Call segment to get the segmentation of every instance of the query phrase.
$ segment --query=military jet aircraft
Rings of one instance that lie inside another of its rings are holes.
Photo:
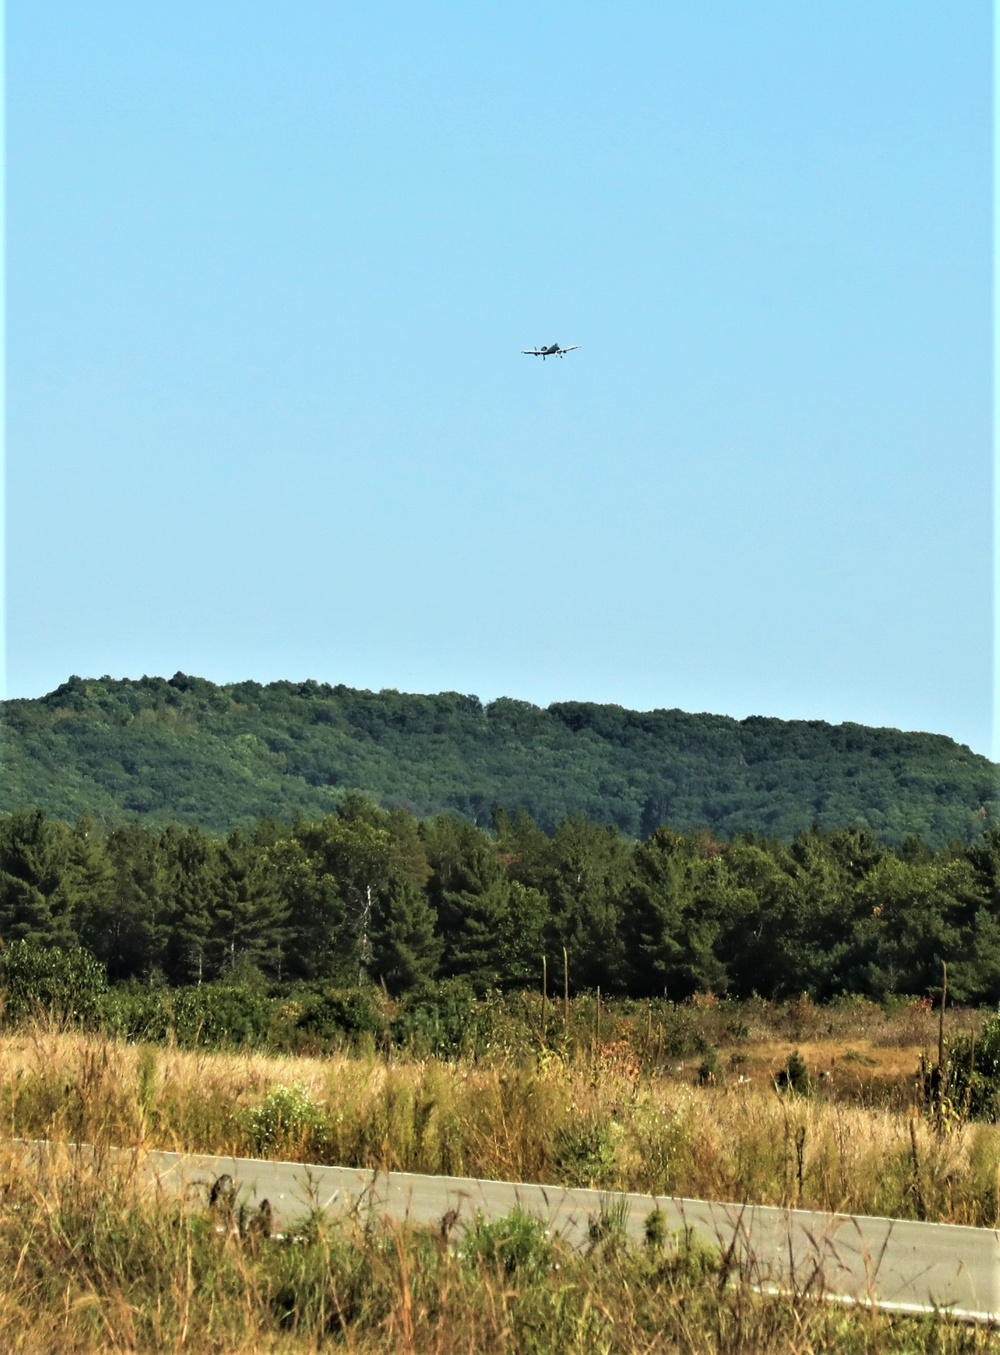
[[[558,343],[553,343],[552,345],[531,350],[521,350],[524,355],[540,356],[544,359],[549,356],[557,356],[562,357],[567,353],[581,347],[580,345],[572,345],[564,348],[560,347]]]

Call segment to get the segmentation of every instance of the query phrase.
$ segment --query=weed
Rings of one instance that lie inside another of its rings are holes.
[[[589,1251],[603,1245],[607,1248],[617,1247],[624,1243],[629,1210],[628,1198],[624,1195],[601,1195],[599,1203],[599,1212],[589,1218],[588,1226]]]
[[[289,1086],[278,1084],[271,1089],[259,1104],[243,1112],[242,1123],[254,1151],[258,1155],[273,1154],[287,1148],[311,1145],[321,1138],[326,1127],[326,1117],[324,1111],[312,1101],[308,1089],[300,1084]]]
[[[809,1096],[813,1092],[812,1083],[806,1064],[797,1048],[788,1057],[785,1068],[779,1071],[775,1080],[778,1088],[803,1096]]]
[[[559,1181],[584,1183],[590,1186],[608,1185],[615,1175],[617,1167],[617,1145],[621,1137],[621,1128],[611,1119],[593,1117],[572,1123],[559,1131],[554,1144],[553,1165]]]
[[[646,1244],[650,1249],[656,1251],[663,1248],[666,1242],[667,1233],[666,1222],[666,1214],[657,1206],[647,1216],[644,1222],[644,1236]]]
[[[877,1064],[877,1060],[852,1048],[848,1048],[841,1056],[843,1062],[851,1063],[867,1067],[875,1067]]]
[[[555,1249],[549,1232],[540,1220],[518,1208],[504,1217],[490,1221],[478,1212],[473,1223],[466,1229],[458,1254],[469,1266],[484,1263],[497,1268],[507,1276],[547,1270],[554,1263]]]

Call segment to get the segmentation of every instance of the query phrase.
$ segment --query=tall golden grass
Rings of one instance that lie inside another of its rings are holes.
[[[821,1304],[808,1296],[766,1297],[723,1269],[720,1256],[677,1239],[652,1237],[647,1247],[629,1247],[612,1230],[583,1253],[571,1251],[525,1217],[422,1230],[363,1217],[309,1219],[293,1236],[279,1238],[236,1227],[199,1197],[184,1200],[160,1194],[129,1156],[46,1153],[44,1162],[8,1144],[0,1152],[0,1349],[13,1355],[190,1352],[302,1352],[342,1348],[357,1355],[522,1352],[526,1355],[592,1355],[624,1352],[747,1355],[937,1351],[941,1355],[967,1355],[996,1348],[994,1331],[954,1323],[945,1316],[915,1318]]]
[[[944,1134],[916,1108],[860,1105],[831,1094],[803,1099],[758,1082],[699,1087],[686,1080],[643,1075],[626,1062],[545,1058],[482,1065],[427,1061],[388,1062],[377,1057],[303,1058],[156,1048],[41,1028],[0,1039],[0,1130],[6,1137],[149,1147],[595,1187],[1000,1226],[1000,1127],[960,1123]]]

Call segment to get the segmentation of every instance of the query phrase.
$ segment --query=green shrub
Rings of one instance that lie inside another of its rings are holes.
[[[565,1126],[557,1133],[554,1144],[553,1165],[559,1179],[573,1185],[596,1186],[612,1184],[617,1172],[617,1148],[621,1135],[621,1127],[608,1118],[591,1118],[578,1121]]]
[[[646,1245],[653,1251],[660,1250],[665,1244],[667,1236],[666,1215],[664,1211],[657,1206],[647,1215],[644,1224],[644,1234]]]
[[[165,1043],[173,1029],[172,990],[159,986],[153,987],[133,980],[110,988],[102,997],[100,1013],[102,1025],[108,1034],[135,1043]]]
[[[542,1221],[520,1209],[516,1209],[509,1214],[493,1221],[486,1221],[481,1212],[477,1212],[475,1222],[468,1228],[461,1247],[461,1256],[472,1265],[483,1263],[498,1267],[507,1275],[545,1271],[552,1265],[554,1258],[554,1247],[549,1233]]]
[[[22,940],[10,943],[3,952],[4,1019],[12,1025],[45,1012],[60,1021],[95,1023],[99,1017],[102,999],[108,987],[104,966],[89,952],[79,947],[69,949],[39,946]]]
[[[308,1089],[300,1084],[289,1086],[279,1084],[271,1089],[260,1104],[243,1112],[240,1117],[242,1125],[256,1153],[264,1154],[292,1146],[303,1146],[321,1138],[327,1122],[325,1109],[312,1101]]]
[[[176,1038],[179,1044],[214,1048],[245,1045],[261,1046],[266,1044],[274,1013],[275,1002],[255,986],[214,983],[174,991],[171,995]]]
[[[108,1033],[135,1042],[163,1043],[173,1039],[183,1047],[224,1048],[238,1046],[260,1047],[268,1044],[271,1031],[280,1016],[279,1004],[255,984],[214,983],[173,989],[133,983],[118,986],[103,995],[100,1007],[101,1018]]]
[[[465,1052],[473,1052],[478,1042],[478,1030],[483,1001],[478,1000],[472,986],[462,979],[450,979],[427,984],[408,996],[392,1024],[393,1043],[406,1047],[419,1056],[453,1058]]]
[[[975,1039],[967,1033],[951,1039],[946,1060],[947,1072],[947,1094],[956,1111],[971,1119],[995,1122],[1000,1118],[1000,1012],[985,1021],[979,1034]]]
[[[671,1247],[664,1262],[664,1270],[671,1274],[675,1280],[695,1284],[701,1283],[720,1272],[723,1265],[723,1258],[719,1247],[706,1239],[693,1228],[685,1227],[670,1234]]]
[[[311,990],[295,989],[290,998],[300,1010],[295,1023],[297,1029],[327,1043],[360,1035],[374,1036],[380,1033],[384,1025],[378,991],[370,987],[349,989],[327,988]]]
[[[785,1068],[777,1073],[776,1084],[780,1089],[804,1096],[809,1096],[812,1092],[812,1082],[805,1062],[797,1049],[789,1055]]]

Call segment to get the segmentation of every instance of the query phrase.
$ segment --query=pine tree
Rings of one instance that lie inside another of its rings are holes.
[[[268,973],[280,976],[283,947],[288,937],[287,920],[290,908],[281,897],[277,872],[273,869],[269,852],[257,846],[238,829],[228,837],[218,856],[218,889],[212,910],[210,932],[206,948],[214,973],[218,974],[233,970],[239,964],[250,964]]]
[[[348,960],[353,954],[353,939],[348,938],[346,906],[335,878],[326,870],[324,858],[312,849],[314,829],[301,825],[295,830],[296,836],[275,841],[268,850],[281,898],[288,909],[286,941],[284,951],[283,972],[289,977],[349,982]]]
[[[623,987],[625,958],[621,926],[621,911],[633,868],[630,849],[615,828],[597,825],[580,816],[564,820],[557,828],[552,845],[551,865],[545,887],[550,900],[551,918],[548,952],[557,957],[566,948],[571,982],[578,987],[593,988],[599,986],[605,993]]]
[[[101,908],[91,908],[80,939],[105,962],[111,981],[134,977],[148,978],[163,965],[166,940],[165,914],[166,868],[159,836],[138,824],[126,824],[113,829],[107,837],[106,850],[113,872],[113,884],[110,898]]]
[[[209,942],[221,888],[218,844],[196,828],[169,828],[162,834],[161,845],[165,860],[165,923],[170,930],[165,959],[168,976],[175,982],[200,984],[209,976]]]
[[[62,825],[47,821],[41,809],[17,811],[0,821],[0,937],[3,941],[24,940],[34,944],[71,946],[77,942],[71,907],[69,835]]]
[[[389,992],[395,995],[435,977],[443,946],[435,929],[436,917],[424,893],[410,882],[402,881],[381,892],[374,906],[371,927],[371,976],[385,984]]]

